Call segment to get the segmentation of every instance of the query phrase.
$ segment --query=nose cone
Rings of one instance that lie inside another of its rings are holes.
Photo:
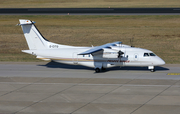
[[[160,63],[158,64],[163,65],[165,64],[165,61],[161,59]]]
[[[166,64],[164,63],[166,62],[159,57],[158,56],[155,64],[159,66]]]

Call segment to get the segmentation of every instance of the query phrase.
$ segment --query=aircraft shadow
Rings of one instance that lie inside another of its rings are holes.
[[[71,69],[82,69],[91,70],[95,70],[93,68],[85,67],[87,66],[75,65],[71,65],[67,64],[59,63],[52,61],[44,65],[37,65],[40,66],[44,66],[48,68],[58,68]]]
[[[109,68],[106,70],[113,70],[111,71],[115,70],[119,70],[124,71],[122,70],[126,71],[124,70],[138,71],[151,71],[147,68],[149,67],[133,67],[127,66],[125,67],[120,67],[122,68],[118,67]],[[163,67],[159,66],[155,66],[155,71],[165,71],[170,69]]]
[[[57,63],[57,62],[52,61],[44,65],[37,65],[40,66],[44,66],[48,68],[57,68],[72,69],[78,69],[93,70],[94,72],[94,68],[90,68],[85,66],[77,65],[70,65],[61,63]],[[146,67],[122,67],[120,68],[119,66],[115,66],[117,67],[107,68],[108,69],[101,71],[103,72],[114,71],[118,70],[125,71],[129,70],[134,71],[148,71],[150,70]],[[155,71],[165,71],[170,69],[164,67],[158,66],[156,66],[155,69]]]

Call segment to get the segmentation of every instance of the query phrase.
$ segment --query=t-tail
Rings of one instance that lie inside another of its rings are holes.
[[[33,21],[24,19],[19,19],[20,24],[17,24],[21,26],[26,40],[29,48],[29,50],[34,50],[49,49],[55,49],[63,47],[70,47],[72,46],[62,45],[50,42],[42,36],[42,35],[36,27]]]
[[[29,50],[22,50],[22,52],[30,54],[37,56],[35,57],[37,58],[45,60],[51,60],[49,59],[48,59],[43,55],[36,53],[39,52],[43,52],[43,50],[56,49],[58,49],[66,47],[71,47],[73,46],[62,45],[50,42],[42,36],[42,35],[36,27],[33,21],[24,19],[19,19],[20,24],[17,25],[21,26],[26,40],[29,48]]]
[[[45,49],[49,48],[48,45],[49,41],[44,38],[38,30],[34,24],[35,22],[28,20],[21,19],[19,20],[20,24],[18,25],[21,25],[24,35],[28,45],[29,49],[32,50]]]

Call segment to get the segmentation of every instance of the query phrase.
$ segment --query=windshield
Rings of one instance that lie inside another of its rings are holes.
[[[153,53],[149,53],[150,56],[157,56]]]
[[[148,57],[150,55],[148,53],[144,53],[144,57]]]
[[[144,53],[144,57],[155,56],[157,56],[153,53]]]

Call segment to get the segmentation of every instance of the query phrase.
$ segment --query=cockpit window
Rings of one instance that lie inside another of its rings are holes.
[[[153,53],[149,53],[150,56],[157,56]]]
[[[144,57],[148,57],[150,55],[148,53],[144,53]]]
[[[144,57],[155,56],[157,56],[153,53],[144,53]]]

